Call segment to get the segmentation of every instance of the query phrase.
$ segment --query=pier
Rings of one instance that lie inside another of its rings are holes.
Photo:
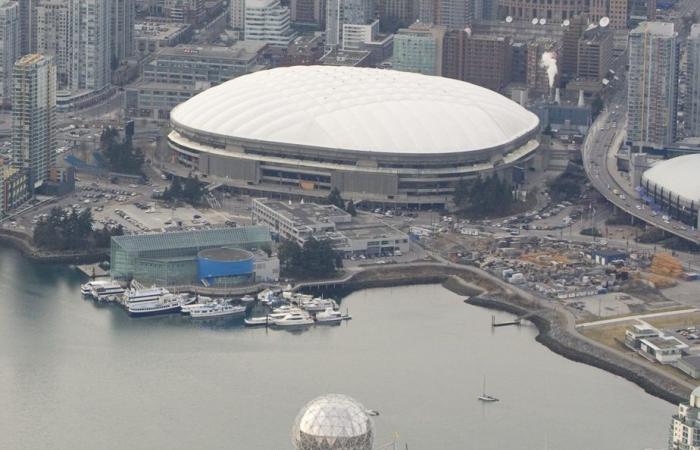
[[[492,319],[491,326],[492,328],[508,326],[513,326],[513,325],[517,326],[521,325],[522,320],[525,320],[533,316],[538,314],[545,310],[539,310],[533,311],[516,317],[514,320],[505,322],[496,322],[496,317],[492,314]]]

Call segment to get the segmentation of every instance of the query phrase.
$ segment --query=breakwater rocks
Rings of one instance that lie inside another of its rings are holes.
[[[592,344],[578,335],[569,331],[561,314],[553,310],[541,310],[528,318],[538,329],[539,333],[536,340],[554,352],[572,360],[594,366],[624,378],[638,385],[648,393],[671,403],[676,404],[687,401],[690,390],[686,387],[642,365],[621,358],[614,353],[600,346]],[[518,315],[523,315],[529,313],[530,309],[512,303],[485,297],[471,297],[466,303],[491,309],[499,310]]]

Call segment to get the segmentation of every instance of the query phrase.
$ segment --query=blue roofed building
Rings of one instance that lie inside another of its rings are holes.
[[[115,236],[111,240],[111,274],[114,279],[125,280],[134,279],[145,285],[174,286],[193,285],[216,286],[227,286],[258,281],[275,281],[279,274],[279,263],[276,257],[270,257],[262,250],[271,249],[272,243],[269,228],[264,226],[248,226],[244,227],[151,234]],[[205,249],[232,249],[245,250],[251,264],[243,264],[239,261],[217,261],[216,277],[210,273],[202,274],[203,259],[209,256]]]

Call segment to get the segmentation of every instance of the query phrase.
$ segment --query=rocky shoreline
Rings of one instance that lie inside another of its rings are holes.
[[[571,360],[593,366],[622,377],[638,385],[649,394],[674,404],[686,401],[691,390],[668,377],[653,371],[642,365],[624,359],[601,346],[591,344],[582,336],[567,329],[563,313],[552,308],[543,309],[535,306],[525,298],[510,291],[506,292],[503,286],[484,276],[480,276],[473,268],[460,268],[438,264],[428,264],[409,268],[409,267],[374,268],[359,273],[332,290],[321,290],[334,295],[344,296],[361,289],[421,284],[440,284],[459,295],[470,297],[464,302],[472,305],[506,312],[516,315],[533,314],[526,319],[533,323],[539,331],[536,340],[552,351]]]

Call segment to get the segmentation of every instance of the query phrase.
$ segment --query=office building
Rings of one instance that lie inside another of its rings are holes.
[[[0,162],[0,218],[5,214],[14,209],[20,206],[32,197],[33,190],[30,183],[31,179],[28,169],[23,168],[7,164]]]
[[[678,68],[678,42],[673,23],[651,22],[642,22],[629,34],[628,111],[628,141],[635,147],[661,148],[674,142],[676,134]]]
[[[577,68],[576,75],[578,80],[585,81],[589,81],[602,86],[602,81],[607,75],[611,67],[613,47],[613,32],[608,28],[597,27],[584,32],[578,43],[577,62]]]
[[[685,129],[688,136],[700,137],[700,24],[692,24],[690,35],[687,41],[687,86],[686,99],[684,111],[685,115]]]
[[[132,117],[148,117],[156,119],[167,119],[170,112],[174,107],[208,88],[241,75],[264,69],[263,52],[267,47],[267,43],[256,41],[239,41],[230,47],[198,47],[182,45],[162,49],[143,65],[142,80],[126,89],[126,111]]]
[[[416,23],[407,28],[398,30],[394,37],[393,68],[400,71],[420,73],[426,75],[442,75],[443,41],[445,33],[445,27]]]
[[[590,21],[589,15],[583,14],[574,17],[569,20],[569,25],[563,28],[563,34],[561,39],[562,45],[562,53],[560,60],[561,76],[566,81],[576,78],[578,63],[578,56],[579,42],[585,30],[589,27]]]
[[[353,256],[377,256],[407,253],[409,249],[408,235],[394,228],[379,222],[365,222],[361,220],[354,220],[350,214],[333,205],[321,205],[313,203],[290,203],[263,198],[253,199],[252,212],[253,224],[264,225],[282,238],[294,241],[301,246],[310,239],[329,241],[337,253],[346,258]]]
[[[35,8],[36,26],[36,52],[53,56],[55,61],[59,89],[71,91],[86,90],[98,91],[109,85],[111,76],[111,11],[110,0],[39,0]]]
[[[422,23],[444,26],[448,30],[463,30],[472,24],[474,16],[474,0],[420,0],[419,9],[419,18]]]
[[[672,416],[668,450],[700,450],[700,387],[694,389],[690,395],[688,403],[682,403],[678,405],[677,413]]]
[[[172,47],[178,44],[188,42],[192,34],[192,25],[174,22],[146,21],[136,23],[134,31],[135,51],[137,57],[143,58],[165,47]]]
[[[261,41],[275,47],[286,47],[296,38],[296,33],[292,31],[291,26],[290,13],[288,8],[281,6],[280,0],[247,0],[245,10],[245,40]]]
[[[409,25],[415,22],[419,17],[419,0],[378,0],[378,8],[380,17],[396,21],[397,24]]]
[[[204,23],[206,17],[205,0],[162,0],[162,10],[164,17],[177,22],[180,22],[192,25],[199,25]]]
[[[629,0],[628,6],[629,10],[629,21],[630,25],[635,26],[644,21],[654,21],[656,18],[656,12],[657,0]]]
[[[326,47],[335,47],[341,45],[343,25],[350,24],[364,25],[372,22],[374,18],[374,11],[375,5],[373,0],[327,0],[326,5]]]
[[[512,42],[509,38],[487,35],[480,35],[463,33],[464,38],[463,49],[463,59],[462,80],[497,91],[505,87],[511,81],[512,67]]]
[[[591,0],[589,13],[593,21],[597,22],[604,17],[609,18],[609,27],[618,30],[626,30],[627,28],[629,0]]]
[[[7,0],[0,0],[0,94],[1,98],[0,103],[1,107],[8,107],[11,105],[12,92],[12,73],[14,64],[20,55],[20,20],[19,7],[18,3]]]
[[[528,21],[534,18],[542,19],[553,22],[560,23],[565,20],[570,19],[577,15],[589,12],[590,0],[552,0],[536,2],[529,0],[499,0],[499,6],[498,15],[500,19],[510,16],[517,20],[523,20]]]
[[[14,64],[13,79],[13,128],[12,143],[13,163],[19,167],[28,168],[34,186],[38,186],[49,177],[49,171],[55,162],[56,152],[55,119],[56,109],[56,69],[50,56],[38,54],[30,54],[22,57]]]
[[[111,9],[110,14],[110,28],[112,52],[111,53],[116,60],[122,61],[132,56],[134,52],[134,36],[135,14],[135,0],[110,0]]]
[[[257,281],[272,281],[275,263],[279,275],[279,263],[276,258],[270,258],[257,252],[263,249],[270,249],[272,245],[269,228],[261,226],[244,226],[244,227],[207,230],[119,236],[111,238],[111,276],[119,280],[128,280],[135,279],[145,285],[173,286],[194,285],[210,285],[228,286],[255,281],[256,271],[261,270]]]
[[[309,26],[319,29],[325,29],[326,11],[326,0],[290,0],[290,7],[291,21],[294,23]]]

